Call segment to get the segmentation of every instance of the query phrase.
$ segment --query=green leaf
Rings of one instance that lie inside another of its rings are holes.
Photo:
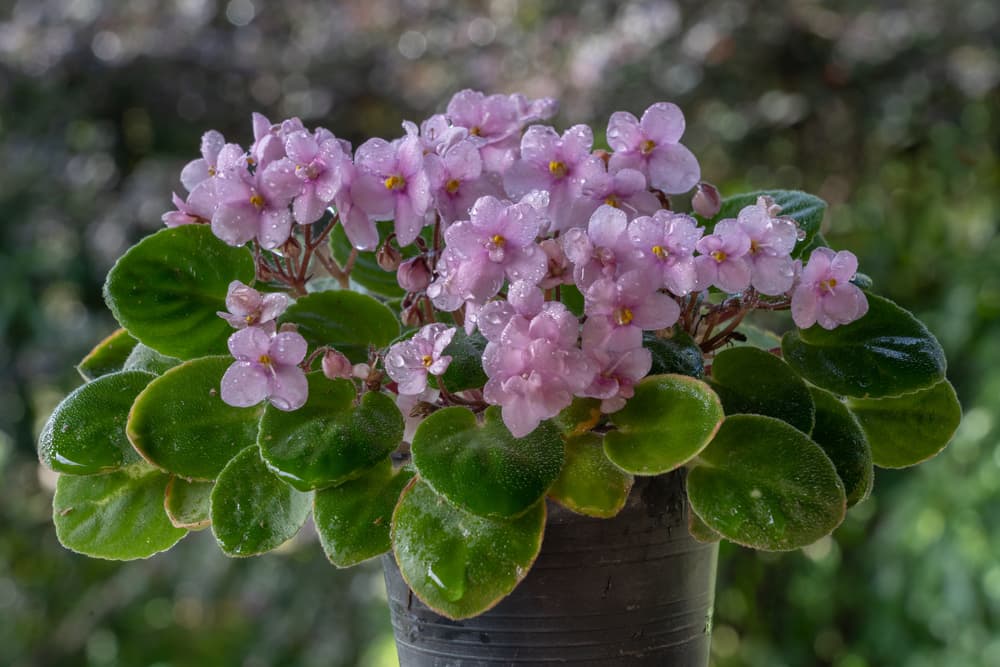
[[[570,405],[559,413],[556,417],[551,420],[559,429],[565,438],[583,434],[589,431],[599,423],[603,416],[600,410],[601,401],[593,398],[575,397]]]
[[[714,436],[723,420],[723,410],[717,395],[702,381],[682,375],[657,375],[646,377],[635,386],[635,394],[621,411],[613,413],[610,417],[617,430],[609,432],[605,437],[604,449],[609,459],[626,472],[642,475],[656,475],[678,468],[700,452]]]
[[[124,370],[139,370],[148,372],[157,375],[161,375],[171,368],[180,364],[181,360],[174,357],[168,357],[139,342],[132,350],[124,364]]]
[[[191,482],[176,476],[171,475],[165,491],[164,508],[171,523],[177,527],[192,530],[200,530],[209,526],[211,522],[209,517],[211,492],[214,486],[212,482],[195,481]]]
[[[212,480],[235,455],[256,441],[259,419],[264,410],[263,405],[247,408],[237,408],[224,404],[219,395],[220,380],[233,358],[220,356],[203,358],[185,362],[152,381],[136,399],[127,423],[126,432],[133,445],[146,460],[165,471],[191,479]]]
[[[726,414],[760,414],[781,419],[807,434],[811,432],[814,422],[815,410],[809,389],[800,377],[784,362],[769,352],[750,346],[739,346],[719,352],[712,363],[712,377],[709,383],[719,396]]]
[[[230,325],[218,316],[217,312],[226,310],[225,299],[230,281],[237,280],[250,283],[255,277],[254,261],[248,249],[230,247],[214,236],[208,225],[184,225],[164,229],[144,239],[125,253],[109,272],[104,289],[106,302],[119,323],[141,342],[166,355],[186,359],[225,352],[227,339],[232,332]]]
[[[829,247],[829,243],[822,234],[818,232],[809,242],[804,245],[797,246],[794,251],[794,257],[808,260],[814,250],[820,247]]]
[[[403,441],[404,419],[391,397],[371,391],[364,394],[359,405],[355,405],[357,391],[353,382],[345,379],[329,380],[320,372],[308,374],[309,394],[306,404],[296,411],[286,412],[268,405],[261,420],[258,438],[262,456],[272,470],[285,481],[302,491],[334,485],[355,477],[386,457]]]
[[[701,349],[691,336],[683,330],[675,329],[670,338],[658,337],[654,332],[644,332],[643,337],[643,346],[652,352],[652,367],[649,374],[654,375],[674,373],[699,378],[704,374],[704,364]]]
[[[744,341],[732,340],[733,346],[753,346],[765,350],[780,349],[781,343],[781,338],[773,332],[750,324],[743,324],[736,330],[747,339]]]
[[[155,376],[141,371],[124,371],[104,375],[76,389],[58,405],[43,428],[38,443],[39,458],[43,464],[58,472],[80,475],[102,473],[122,468],[138,462],[140,458],[126,437],[125,429],[126,421],[134,400]]]
[[[857,418],[871,446],[872,455],[875,465],[886,468],[899,468],[914,465],[935,456],[950,442],[961,420],[961,407],[953,387],[948,381],[944,380],[930,388],[896,397],[877,399],[848,399],[848,406]]]
[[[566,306],[568,310],[578,317],[582,316],[584,311],[584,296],[574,284],[564,284],[559,286],[561,302]]]
[[[689,507],[688,510],[688,526],[689,532],[696,541],[703,543],[709,543],[718,542],[722,536],[711,528]]]
[[[334,347],[355,363],[366,362],[370,345],[380,348],[385,347],[400,334],[399,321],[390,309],[370,296],[344,290],[308,294],[300,298],[286,310],[280,321],[296,323],[300,334],[314,347],[329,345]]]
[[[389,272],[379,268],[374,251],[358,251],[350,276],[351,279],[364,288],[376,294],[388,297],[401,297],[406,293],[398,284],[395,272]],[[329,242],[333,256],[340,266],[345,266],[352,250],[352,246],[341,225],[337,224],[330,233]],[[393,223],[389,221],[376,222],[379,233],[379,238],[384,239],[393,231]],[[415,257],[418,251],[415,244],[401,250],[403,258]]]
[[[610,461],[604,453],[603,437],[593,432],[566,440],[566,461],[559,477],[549,490],[548,496],[578,514],[605,518],[615,516],[624,506],[634,481],[632,476],[624,472]]]
[[[256,446],[251,446],[241,452],[229,462],[219,475],[211,494],[210,518],[214,535],[223,552],[231,556],[254,556],[274,549],[291,538],[301,529],[311,509],[312,494],[298,491],[268,470]]]
[[[174,527],[164,511],[163,500],[168,477],[141,463],[122,470],[102,475],[81,476],[61,475],[57,482],[53,505],[53,517],[57,536],[61,544],[70,550],[92,557],[116,560],[128,560],[145,558],[171,547],[187,534],[186,530]]]
[[[413,463],[424,480],[438,493],[465,510],[481,515],[506,517],[518,515],[536,503],[558,476],[564,460],[564,444],[556,426],[546,420],[524,438],[515,438],[501,421],[501,410],[494,405],[486,409],[484,422],[480,425],[472,411],[462,407],[449,407],[433,413],[420,424],[413,438],[412,449]]]
[[[779,190],[763,190],[734,196],[725,199],[718,214],[706,223],[706,229],[709,233],[719,221],[729,218],[736,218],[742,209],[756,203],[759,196],[770,196],[782,209],[780,216],[793,218],[804,233],[804,237],[798,241],[792,255],[796,258],[800,257],[804,249],[810,247],[811,243],[818,233],[828,204],[818,197],[801,191]]]
[[[462,328],[457,328],[451,343],[444,349],[443,354],[452,356],[452,360],[447,369],[439,381],[443,383],[446,389],[452,393],[473,388],[482,388],[488,379],[482,367],[482,355],[488,342],[478,331],[469,337]]]
[[[103,375],[121,370],[130,352],[137,342],[125,329],[119,328],[95,346],[80,362],[77,366],[77,370],[84,380],[91,381]]]
[[[405,489],[393,515],[392,538],[394,554],[404,580],[421,601],[441,615],[454,620],[472,617],[487,611],[513,590],[528,572],[540,550],[546,515],[544,500],[537,502],[526,512],[514,519],[492,519],[465,512],[436,495],[429,485],[417,478]]]
[[[836,394],[862,398],[879,398],[907,393],[932,386],[944,378],[946,363],[943,351],[935,338],[922,323],[911,314],[885,298],[868,293],[869,311],[865,316],[853,323],[828,330],[816,325],[808,329],[788,331],[782,339],[782,348],[785,360],[806,380]]]
[[[809,387],[816,409],[816,420],[811,437],[824,451],[832,461],[844,486],[849,508],[868,497],[873,485],[874,476],[871,449],[863,431],[855,418],[844,404],[835,395],[815,387]]]
[[[386,552],[391,548],[390,537],[391,516],[403,489],[413,477],[413,472],[407,468],[394,472],[390,459],[385,459],[354,479],[337,486],[316,492],[314,503],[314,518],[317,531],[324,551],[331,562],[338,567],[349,567]]]
[[[833,464],[820,447],[797,429],[778,419],[755,415],[735,415],[726,419],[715,438],[694,462],[687,479],[688,496],[693,509],[709,527],[731,541],[756,549],[776,551],[791,550],[807,545],[828,534],[842,521],[846,510],[844,489]]]

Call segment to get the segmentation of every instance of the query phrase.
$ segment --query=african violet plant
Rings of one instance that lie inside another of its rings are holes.
[[[188,193],[164,219],[167,227],[134,245],[109,272],[106,302],[121,326],[78,365],[86,382],[59,404],[39,439],[40,460],[60,474],[53,505],[57,535],[67,548],[100,558],[139,559],[169,548],[190,531],[210,527],[225,554],[244,557],[272,550],[294,536],[312,514],[322,547],[335,566],[349,566],[392,549],[408,585],[429,606],[454,619],[480,614],[512,590],[531,567],[544,536],[547,497],[586,516],[611,517],[622,508],[636,475],[658,475],[686,467],[693,535],[768,550],[793,550],[830,533],[871,490],[874,465],[904,468],[934,455],[947,444],[961,415],[940,346],[924,325],[896,304],[872,293],[851,252],[829,250],[819,230],[826,203],[806,193],[776,190],[720,198],[681,139],[685,118],[672,103],[653,104],[639,119],[627,112],[613,113],[606,131],[609,150],[595,150],[592,129],[579,124],[562,133],[538,123],[555,113],[554,101],[462,91],[446,109],[392,141],[371,138],[356,149],[324,129],[307,130],[297,118],[274,124],[257,114],[248,151],[210,130],[180,178]],[[790,310],[795,327],[779,338],[748,323],[760,311]]]

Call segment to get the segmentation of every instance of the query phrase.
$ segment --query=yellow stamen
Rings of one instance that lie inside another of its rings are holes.
[[[819,283],[824,290],[832,292],[835,287],[837,286],[838,282],[835,278],[830,278],[826,280]]]
[[[605,204],[611,206],[615,208],[619,208],[619,202],[618,198],[614,195],[609,195],[604,201]]]
[[[629,308],[620,308],[615,313],[614,318],[616,323],[620,326],[626,326],[630,324],[635,316]]]
[[[271,358],[266,354],[262,354],[259,358],[258,360],[260,364],[266,365],[270,365],[272,362]]]
[[[255,319],[256,319],[254,315],[246,315],[244,319],[247,324],[249,325],[254,323]]]
[[[557,178],[561,178],[565,176],[567,172],[567,167],[563,161],[554,160],[549,162],[548,168],[551,174]]]
[[[215,168],[213,167],[209,167],[208,170],[208,175],[211,176],[215,176],[217,172]]]
[[[392,175],[384,180],[384,185],[386,189],[395,191],[402,189],[406,185],[406,181],[402,176],[396,175]]]
[[[658,245],[654,245],[651,249],[651,251],[657,258],[662,260],[667,258],[670,252],[662,246]]]
[[[710,254],[713,259],[719,263],[724,262],[727,258],[727,254],[721,250],[717,250],[710,253]]]
[[[490,239],[491,243],[497,247],[502,247],[506,244],[506,238],[498,234],[494,234]]]
[[[265,203],[264,198],[258,193],[254,192],[250,198],[250,202],[254,207],[258,209],[262,209]]]
[[[481,136],[481,128],[478,126],[474,126],[469,130],[469,134],[473,136]]]
[[[431,355],[424,354],[421,359],[422,364],[425,368],[429,368],[433,363],[433,359]]]
[[[458,190],[460,186],[460,181],[455,178],[448,180],[445,186],[446,191],[450,194],[455,194]]]
[[[750,245],[750,246],[749,252],[752,254],[756,254],[759,250],[759,245],[757,241],[752,239]]]
[[[640,149],[642,154],[649,154],[656,147],[656,143],[653,141],[648,139],[643,141],[640,145]]]

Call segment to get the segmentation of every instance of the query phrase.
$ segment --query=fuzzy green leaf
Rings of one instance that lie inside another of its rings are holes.
[[[549,490],[548,496],[578,514],[605,518],[615,516],[624,506],[634,481],[632,475],[624,472],[608,459],[603,449],[603,437],[592,432],[566,440],[566,461],[559,477]]]
[[[815,387],[809,387],[816,407],[816,419],[811,438],[824,450],[835,466],[845,489],[848,508],[867,498],[872,488],[874,477],[871,448],[857,420],[840,400],[832,394]]]
[[[89,381],[106,374],[122,370],[127,358],[137,342],[125,329],[119,328],[95,346],[80,362],[76,368],[85,381]]]
[[[285,311],[281,321],[296,323],[299,332],[313,348],[325,345],[334,347],[356,364],[368,360],[369,347],[382,348],[394,340],[400,333],[399,323],[391,309],[368,295],[344,290],[337,290],[307,294],[300,298]]]

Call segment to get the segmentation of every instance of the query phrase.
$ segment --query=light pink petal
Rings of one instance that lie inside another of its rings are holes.
[[[667,144],[676,144],[683,134],[685,127],[685,122],[683,114],[677,105],[665,102],[661,102],[652,105],[645,111],[640,122],[644,134],[658,145]]]
[[[295,221],[300,224],[310,224],[320,219],[323,215],[326,209],[326,204],[312,193],[311,188],[307,188],[307,191],[295,198],[293,202],[293,214]]]
[[[287,308],[289,303],[289,299],[287,295],[280,293],[267,293],[262,296],[260,310],[260,321],[263,322],[274,320],[284,312]]]
[[[444,355],[435,360],[428,369],[428,373],[438,376],[442,375],[447,370],[452,360],[452,356]]]
[[[260,189],[270,205],[275,207],[288,205],[294,197],[300,193],[303,185],[302,181],[296,174],[295,163],[287,158],[282,158],[268,164],[259,178]]]
[[[423,171],[419,171],[410,175],[407,180],[406,195],[409,199],[414,210],[418,215],[423,216],[431,208],[432,200],[430,181],[427,173]]]
[[[482,172],[482,160],[478,149],[470,141],[460,141],[447,150],[442,157],[444,165],[450,177],[463,182],[479,178]]]
[[[693,291],[697,288],[699,283],[697,271],[695,266],[694,259],[690,257],[677,262],[665,268],[663,272],[664,286],[673,294],[679,296],[683,296]]]
[[[359,172],[351,187],[350,194],[354,205],[365,211],[369,216],[379,219],[387,219],[392,216],[395,205],[395,197],[392,191],[388,190],[382,181],[376,176],[367,172]]]
[[[511,281],[526,281],[532,284],[537,284],[545,275],[547,271],[548,258],[538,245],[530,245],[518,252],[511,252],[512,260],[506,265],[506,274]]]
[[[220,206],[212,216],[211,227],[213,234],[231,246],[242,246],[256,237],[260,219],[260,213],[251,205],[247,203]]]
[[[412,200],[405,196],[396,196],[394,219],[394,228],[399,246],[404,247],[414,242],[419,235],[426,222],[426,212],[416,210]]]
[[[602,205],[591,216],[588,227],[588,231],[592,244],[598,247],[615,248],[621,237],[626,231],[628,224],[626,214],[621,210],[608,205]]]
[[[244,361],[238,361],[229,366],[221,381],[221,398],[226,404],[236,407],[248,407],[256,405],[266,398],[268,393],[270,380],[268,373],[262,366],[256,363]]]
[[[256,314],[260,310],[262,303],[262,296],[258,291],[246,285],[238,280],[234,280],[229,284],[225,301],[227,309],[235,315],[243,317]]]
[[[674,299],[662,293],[654,292],[633,310],[634,319],[632,323],[636,326],[646,330],[662,329],[672,326],[678,319],[680,315],[680,307]]]
[[[552,160],[558,159],[558,148],[561,138],[552,126],[531,125],[521,138],[521,159],[538,165],[543,165],[547,167],[548,163]]]
[[[651,155],[649,162],[649,179],[651,185],[667,194],[678,194],[686,192],[693,188],[700,180],[700,167],[694,155],[684,146],[680,144],[669,144],[658,146]]]
[[[593,131],[588,125],[578,124],[566,130],[562,136],[561,141],[561,154],[565,162],[569,165],[575,165],[580,163],[589,158],[593,143]]]
[[[265,116],[257,112],[252,112],[252,126],[255,140],[259,140],[271,132],[272,122]]]
[[[404,138],[398,147],[397,154],[398,168],[401,174],[405,176],[409,182],[413,175],[424,170],[424,158],[423,149],[417,136],[410,135]]]
[[[200,151],[207,164],[214,167],[217,163],[218,157],[222,149],[225,145],[225,140],[222,134],[215,130],[209,130],[202,135],[200,146]]]
[[[853,278],[857,271],[858,267],[858,261],[856,256],[852,253],[848,251],[841,251],[836,254],[831,263],[830,270],[833,276],[840,282],[848,282]]]
[[[823,296],[821,302],[823,312],[839,324],[845,324],[855,320],[867,309],[867,300],[861,290],[853,284],[848,283],[844,285],[839,285],[830,293]]]
[[[531,191],[548,187],[545,175],[535,163],[520,160],[513,162],[503,175],[503,183],[508,195],[515,199],[519,199]]]
[[[644,139],[639,121],[632,113],[621,111],[611,114],[607,128],[607,142],[613,151],[632,151],[637,149],[640,143]]]
[[[813,288],[808,285],[801,285],[793,291],[791,302],[791,313],[796,326],[801,329],[805,329],[810,327],[816,323],[819,306],[819,300]]]
[[[291,134],[285,138],[285,149],[289,158],[297,164],[302,165],[307,165],[316,157],[319,150],[319,145],[314,136],[307,132],[299,131]]]
[[[286,208],[275,209],[265,209],[259,217],[259,231],[257,238],[263,248],[268,249],[273,249],[285,243],[291,235],[292,217],[291,212]]]
[[[360,250],[373,250],[378,246],[379,240],[378,232],[375,222],[359,208],[353,207],[340,210],[340,222],[352,246]]]
[[[794,278],[793,262],[789,256],[767,256],[759,255],[753,263],[752,276],[752,283],[755,289],[762,294],[774,296],[787,293],[791,289]]]
[[[247,327],[232,334],[228,340],[228,348],[234,357],[241,360],[257,362],[261,356],[268,354],[271,341],[271,336],[263,330],[257,327]]]
[[[222,174],[236,170],[246,171],[246,152],[242,147],[237,144],[230,143],[225,145],[218,155],[216,166],[218,172]]]
[[[646,175],[648,171],[648,162],[645,156],[637,152],[620,152],[614,153],[609,157],[608,168],[610,172],[615,172],[627,169],[634,170]]]
[[[482,109],[484,102],[484,96],[481,92],[465,89],[455,94],[449,102],[446,111],[447,117],[456,125],[471,127],[478,125],[482,118]]]
[[[496,300],[488,303],[480,310],[477,320],[478,326],[483,335],[488,341],[495,342],[499,341],[504,329],[515,314],[513,306],[506,301]]]
[[[743,292],[750,284],[751,272],[750,264],[743,258],[737,258],[725,261],[719,264],[718,269],[718,279],[716,285],[724,291],[731,293]]]
[[[180,178],[182,184],[188,192],[192,192],[198,184],[210,177],[208,163],[203,159],[196,159],[186,164],[181,173]]]
[[[835,257],[835,252],[828,248],[822,247],[814,250],[811,254],[808,262],[802,270],[801,279],[802,283],[807,284],[815,284],[826,279],[830,271],[832,261]]]
[[[308,382],[303,370],[297,366],[277,366],[272,368],[268,398],[271,404],[276,408],[283,411],[290,411],[298,409],[304,405],[308,397]]]
[[[304,338],[296,332],[290,331],[285,331],[275,335],[270,341],[268,353],[274,363],[282,365],[298,365],[305,357],[308,346]]]
[[[398,174],[397,155],[396,147],[381,138],[374,138],[368,140],[357,149],[355,157],[355,163],[358,167],[383,178],[393,175]]]

